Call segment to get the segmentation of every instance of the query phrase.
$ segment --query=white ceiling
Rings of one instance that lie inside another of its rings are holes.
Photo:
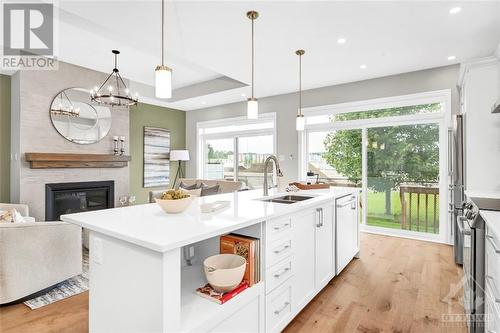
[[[419,1],[253,1],[167,1],[166,27],[167,31],[166,62],[174,71],[174,88],[181,88],[225,76],[250,85],[250,22],[244,14],[249,10],[256,10],[261,14],[256,23],[256,96],[261,97],[296,91],[298,84],[298,61],[294,51],[300,47],[306,50],[303,60],[303,88],[308,89],[452,64],[479,57],[492,55],[500,42],[500,1],[476,1],[472,2],[440,1],[429,2]],[[106,72],[112,69],[111,48],[123,51],[119,61],[120,72],[127,78],[150,85],[154,85],[154,68],[160,61],[160,33],[161,1],[83,1],[59,0],[59,56],[61,60]],[[165,105],[185,110],[189,110],[244,100],[243,94],[250,94],[249,86],[176,101]],[[449,9],[456,6],[463,7],[460,13],[451,16]],[[339,37],[347,38],[347,42],[341,46],[336,42]],[[446,58],[455,54],[456,60],[451,61]],[[360,69],[360,64],[367,64],[367,69]]]

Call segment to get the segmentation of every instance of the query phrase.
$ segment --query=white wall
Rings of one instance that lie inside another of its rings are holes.
[[[446,89],[451,89],[452,95],[452,113],[458,113],[459,107],[459,97],[457,87],[459,71],[458,65],[454,65],[380,78],[327,87],[308,90],[303,92],[303,108],[309,107],[364,100]],[[292,93],[259,99],[259,113],[276,112],[277,116],[277,154],[285,157],[284,161],[280,162],[284,175],[283,182],[290,182],[298,179],[298,138],[295,128],[295,119],[297,110],[298,98],[297,93]],[[192,160],[187,163],[187,177],[196,177],[196,122],[202,121],[246,115],[246,102],[242,102],[191,111],[187,112],[186,121],[186,147],[191,153]]]

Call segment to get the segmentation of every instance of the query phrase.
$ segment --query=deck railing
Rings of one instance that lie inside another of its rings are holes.
[[[439,194],[439,188],[435,186],[402,185],[400,187],[401,213],[401,229],[419,231],[429,232],[429,227],[432,226],[432,232],[437,233],[439,220],[438,208]],[[421,216],[421,197],[423,200],[423,216]],[[416,199],[416,209],[414,209],[413,203]],[[429,200],[430,197],[433,200]]]

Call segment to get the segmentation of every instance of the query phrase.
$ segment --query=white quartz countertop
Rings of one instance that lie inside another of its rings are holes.
[[[293,213],[318,204],[360,191],[356,188],[331,187],[330,189],[303,191],[289,194],[307,195],[314,196],[314,198],[293,204],[285,204],[265,202],[256,199],[263,198],[261,190],[246,191],[195,198],[189,208],[181,214],[167,214],[156,204],[148,204],[71,214],[60,216],[63,221],[81,226],[90,230],[160,252],[164,252],[261,222],[277,217]],[[229,207],[213,213],[201,213],[199,206],[203,203],[215,202],[221,200],[231,201]],[[290,193],[276,193],[270,189],[270,197],[285,195]]]

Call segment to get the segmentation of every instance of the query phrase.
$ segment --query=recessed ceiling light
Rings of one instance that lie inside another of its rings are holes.
[[[344,37],[340,38],[337,40],[338,45],[339,44],[345,44],[347,40],[345,39],[347,38],[342,38]]]
[[[454,7],[450,9],[449,12],[451,14],[455,14],[459,13],[462,9],[461,7]]]
[[[362,64],[361,66],[360,64],[360,69],[366,69],[367,67],[367,65],[366,64]]]
[[[246,94],[244,93],[241,94],[242,97],[246,97]]]
[[[206,105],[208,103],[206,101],[202,101],[201,103],[202,105]]]
[[[456,60],[456,56],[452,55],[450,57],[449,55],[447,59],[450,61]]]

